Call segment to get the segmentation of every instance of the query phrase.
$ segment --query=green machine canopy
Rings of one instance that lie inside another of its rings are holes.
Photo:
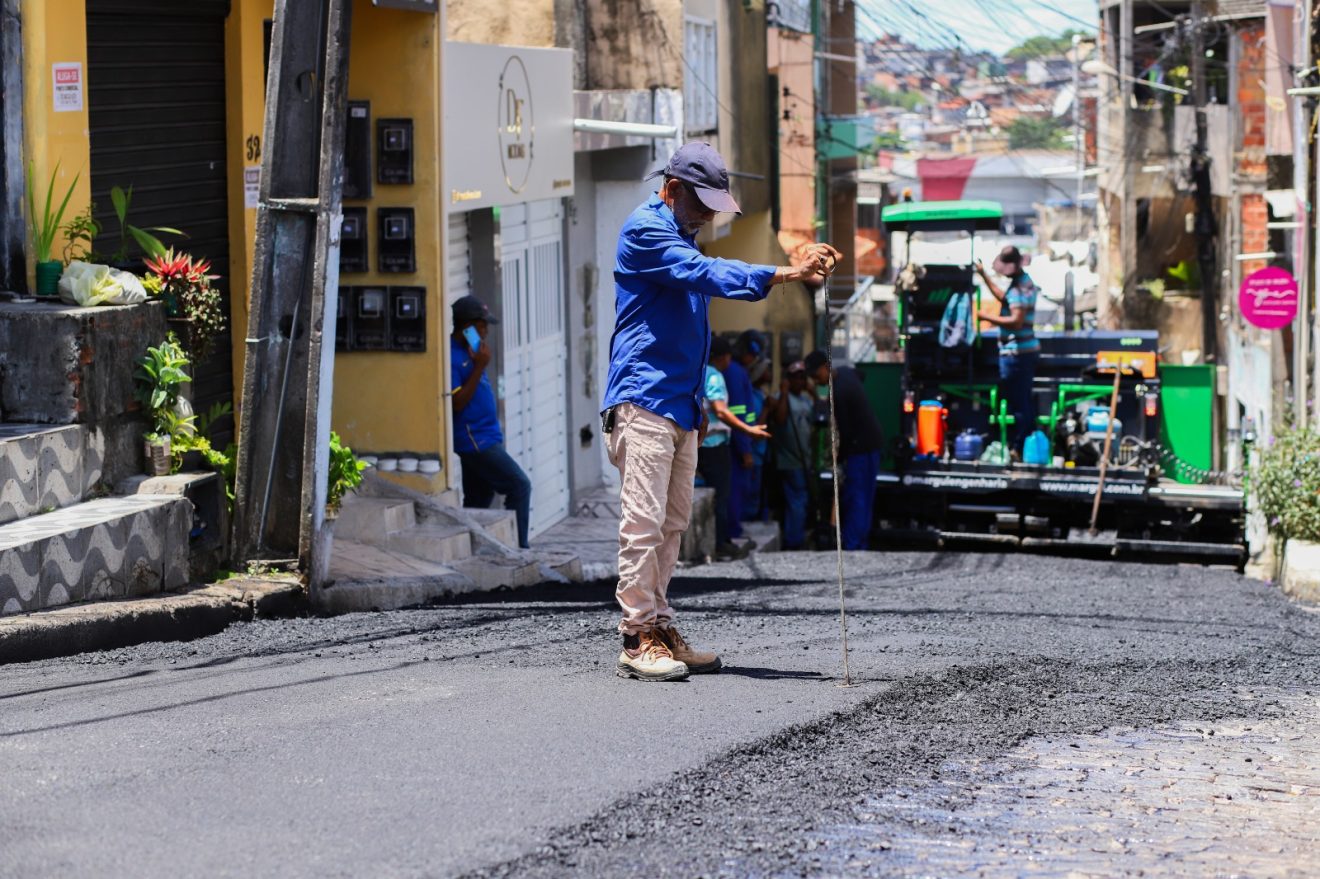
[[[1002,206],[998,202],[982,200],[961,200],[956,201],[903,202],[885,206],[881,214],[882,223],[891,231],[998,231],[1003,214]]]

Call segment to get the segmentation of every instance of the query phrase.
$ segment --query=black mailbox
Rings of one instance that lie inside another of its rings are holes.
[[[343,211],[343,219],[341,227],[341,238],[339,268],[340,274],[364,273],[369,271],[368,243],[366,226],[368,219],[367,207],[352,207],[344,206]]]
[[[389,346],[389,304],[387,287],[354,287],[351,342],[352,349],[356,351],[387,350]]]
[[[369,101],[349,101],[345,132],[345,154],[344,179],[342,196],[346,199],[366,199],[372,196],[372,139]]]
[[[377,182],[381,184],[394,185],[405,185],[414,183],[413,162],[413,120],[409,118],[389,118],[377,120]]]
[[[414,212],[413,208],[383,207],[378,209],[378,268],[381,273],[411,273],[415,271],[415,235]]]
[[[334,341],[336,352],[344,352],[350,350],[351,329],[349,316],[355,288],[342,286],[338,288]]]
[[[426,350],[426,336],[425,305],[426,291],[425,287],[402,286],[389,288],[390,310],[390,349],[395,351],[422,352]]]

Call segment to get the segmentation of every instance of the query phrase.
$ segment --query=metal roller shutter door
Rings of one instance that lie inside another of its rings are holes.
[[[471,293],[470,251],[468,237],[467,213],[455,213],[448,217],[448,242],[445,303],[447,308],[458,299]]]
[[[139,227],[166,226],[182,229],[189,237],[176,243],[182,250],[212,260],[228,319],[229,229],[226,134],[225,19],[229,11],[229,0],[87,0],[88,67],[87,75],[90,124],[92,198],[105,231],[96,243],[98,251],[109,254],[119,247],[117,227],[109,192],[112,186],[134,187],[128,221]],[[194,407],[202,413],[214,402],[231,400],[233,392],[230,333],[216,339],[214,353],[193,370]],[[217,432],[217,441],[232,439],[232,426],[227,419]]]

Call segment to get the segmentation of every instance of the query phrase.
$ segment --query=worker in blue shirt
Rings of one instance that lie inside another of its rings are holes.
[[[723,159],[710,144],[693,142],[682,146],[656,176],[664,175],[661,189],[632,213],[620,232],[615,264],[616,316],[602,416],[610,461],[619,469],[621,486],[618,601],[622,610],[623,649],[615,669],[620,676],[642,680],[676,680],[721,668],[717,654],[691,647],[675,628],[666,592],[679,552],[680,537],[689,525],[700,436],[704,434],[703,395],[710,340],[708,305],[711,297],[750,301],[766,298],[774,284],[825,278],[840,254],[825,243],[808,246],[798,266],[778,268],[704,256],[695,246],[695,235],[721,211],[740,211],[729,191],[729,176]]]
[[[505,497],[505,508],[515,512],[520,547],[527,548],[531,490],[531,483],[522,469],[506,451],[495,398],[486,370],[491,358],[491,351],[486,341],[490,324],[498,322],[483,302],[470,294],[455,301],[452,307],[454,329],[451,339],[451,367],[454,446],[461,462],[464,507],[488,508],[497,492]]]
[[[736,540],[743,536],[742,522],[745,508],[755,502],[752,496],[752,477],[755,464],[755,458],[751,437],[740,432],[731,437],[732,470],[729,497],[729,538]],[[728,392],[728,406],[731,413],[747,424],[756,424],[757,411],[753,386],[746,368],[735,358],[722,370]]]

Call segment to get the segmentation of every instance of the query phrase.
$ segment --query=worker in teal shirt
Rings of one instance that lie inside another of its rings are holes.
[[[620,676],[645,680],[677,680],[693,673],[719,670],[718,655],[691,647],[676,630],[666,594],[683,534],[690,520],[699,435],[704,432],[703,394],[710,341],[708,306],[711,297],[750,301],[766,298],[775,283],[825,278],[839,253],[824,243],[808,247],[798,267],[779,268],[705,256],[696,248],[695,235],[721,211],[740,211],[729,190],[729,174],[719,153],[707,143],[689,143],[680,148],[657,176],[664,176],[660,190],[632,213],[620,232],[615,264],[616,316],[602,416],[610,461],[619,469],[621,484],[618,601],[622,610],[623,649],[615,669]]]
[[[499,322],[491,314],[487,306],[474,296],[464,296],[452,304],[454,332],[451,338],[451,368],[454,447],[461,460],[464,507],[488,509],[496,493],[505,496],[505,508],[515,512],[520,546],[528,548],[531,483],[524,471],[505,449],[503,433],[499,423],[495,396],[486,372],[492,354],[486,340],[490,324]]]

